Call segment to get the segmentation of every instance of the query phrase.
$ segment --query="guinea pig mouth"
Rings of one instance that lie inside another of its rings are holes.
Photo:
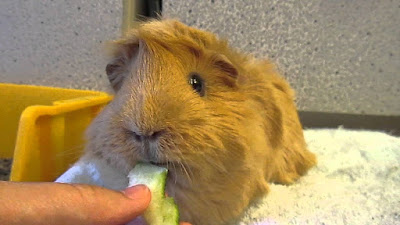
[[[163,167],[167,167],[169,163],[167,162],[159,162],[149,161],[149,163],[157,166]]]

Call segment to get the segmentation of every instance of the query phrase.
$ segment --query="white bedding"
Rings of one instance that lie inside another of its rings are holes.
[[[318,156],[318,165],[311,170],[294,185],[288,186],[271,184],[270,194],[251,205],[237,224],[336,224],[386,224],[391,225],[400,224],[400,138],[391,136],[381,132],[363,131],[354,131],[338,128],[340,129],[310,129],[305,131],[305,137],[310,150]],[[86,183],[99,185],[114,189],[122,189],[127,186],[127,178],[98,161],[80,161],[59,178],[56,182],[65,182]]]

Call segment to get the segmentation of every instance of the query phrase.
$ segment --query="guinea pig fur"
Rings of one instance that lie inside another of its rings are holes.
[[[307,149],[294,101],[294,92],[269,61],[256,59],[250,55],[242,53],[228,46],[227,42],[208,32],[192,28],[174,20],[159,20],[146,22],[125,34],[122,39],[111,42],[110,52],[112,59],[105,69],[115,93],[113,101],[102,110],[89,127],[87,134],[86,156],[99,158],[126,174],[140,161],[149,162],[169,169],[166,189],[168,194],[174,198],[179,208],[182,220],[198,225],[226,224],[238,218],[251,201],[267,193],[269,182],[291,184],[316,163],[316,157]]]

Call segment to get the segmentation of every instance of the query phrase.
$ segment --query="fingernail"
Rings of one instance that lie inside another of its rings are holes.
[[[138,200],[136,199],[147,198],[149,194],[150,196],[150,191],[147,186],[143,185],[138,185],[127,188],[123,192],[128,198],[136,200]]]

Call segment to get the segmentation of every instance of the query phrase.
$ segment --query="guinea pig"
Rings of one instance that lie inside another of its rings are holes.
[[[111,60],[105,69],[116,96],[92,122],[87,131],[87,142],[85,154],[102,160],[126,175],[139,162],[148,162],[169,169],[166,187],[167,194],[174,198],[180,211],[181,220],[200,225],[227,224],[238,218],[253,200],[268,193],[268,182],[291,184],[316,163],[316,156],[308,151],[294,101],[294,92],[289,85],[278,73],[274,65],[267,60],[260,60],[248,54],[241,53],[213,34],[187,26],[175,20],[156,20],[145,22],[125,34],[120,40],[112,41],[110,50]]]

